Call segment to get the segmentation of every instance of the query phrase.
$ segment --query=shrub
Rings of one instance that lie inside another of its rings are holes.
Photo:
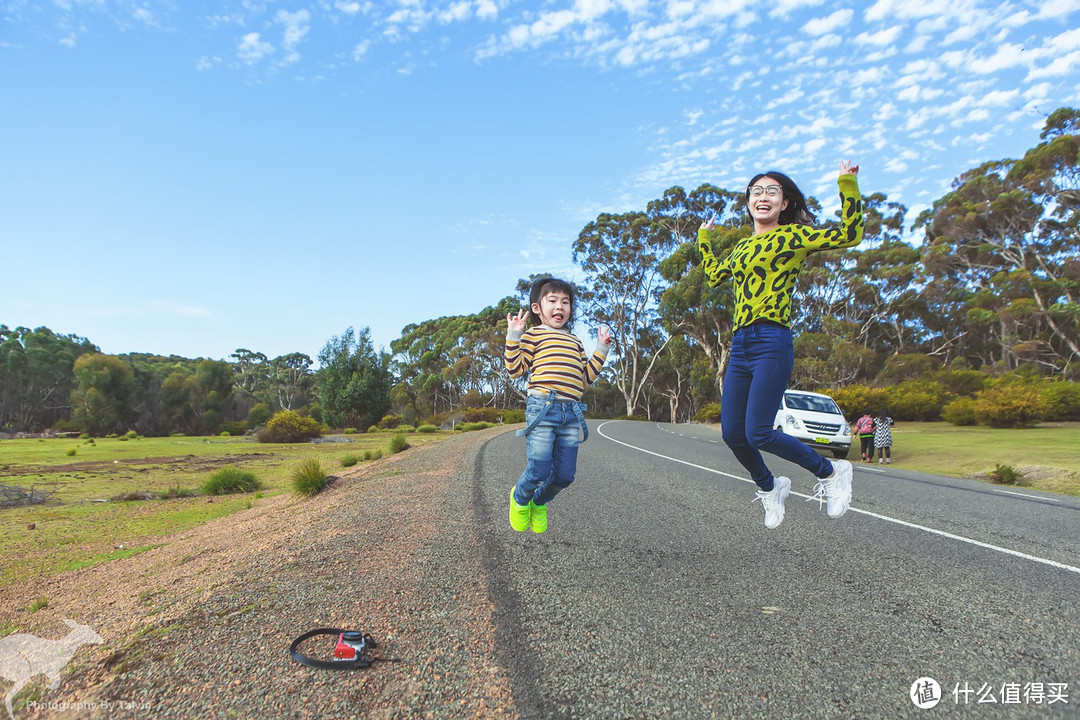
[[[371,460],[378,460],[382,458],[383,454],[382,450],[374,450],[371,454]]]
[[[357,434],[358,430],[355,428],[346,428],[343,430],[343,434],[348,435]]]
[[[52,428],[55,432],[62,433],[76,432],[80,430],[79,426],[72,418],[61,418],[52,424]]]
[[[1046,420],[1067,421],[1080,420],[1080,383],[1072,382],[1053,382],[1043,387],[1042,394],[1048,405]]]
[[[418,426],[417,431],[419,433],[426,434],[433,433],[437,432],[438,428],[434,425],[428,424]]]
[[[304,417],[295,411],[285,410],[277,413],[268,420],[263,431],[258,434],[258,440],[262,442],[285,443],[306,441],[321,436],[321,428],[318,422],[309,417]]]
[[[494,424],[489,422],[464,422],[456,425],[455,429],[462,432],[467,432],[480,430],[489,428],[494,426]]]
[[[32,614],[49,606],[49,601],[47,597],[39,597],[32,601],[28,608],[28,612]]]
[[[380,420],[378,424],[381,429],[393,429],[398,427],[402,421],[402,415],[387,415]]]
[[[138,439],[138,434],[135,430],[130,430],[123,436],[127,439]]]
[[[941,385],[934,381],[906,381],[888,390],[890,399],[887,405],[891,415],[895,420],[914,421],[932,421],[940,418],[942,408],[947,401],[947,396]]]
[[[202,486],[203,493],[207,495],[221,495],[251,492],[261,489],[263,484],[251,473],[234,468],[224,468],[214,473]]]
[[[66,455],[70,457],[75,456],[77,453],[77,449],[76,447],[72,447],[67,450]]]
[[[379,432],[380,428],[376,425],[372,425],[368,428],[367,433],[375,433]]]
[[[248,413],[246,424],[249,429],[253,430],[258,427],[265,425],[272,416],[272,412],[266,403],[258,403],[251,408]]]
[[[508,409],[502,411],[502,419],[504,423],[512,424],[525,422],[525,411],[521,409]]]
[[[121,442],[125,442],[129,440],[129,439],[126,435],[124,436],[114,436],[117,440]]]
[[[982,391],[977,395],[974,405],[976,421],[980,424],[1000,428],[1010,427],[1014,428],[1031,427],[1038,423],[1046,416],[1048,405],[1046,401],[1036,388],[1027,384],[1013,383]]]
[[[983,373],[976,370],[943,369],[932,376],[938,382],[946,392],[959,396],[971,397],[986,387],[988,377]]]
[[[957,426],[968,426],[976,424],[975,405],[974,399],[967,397],[962,397],[954,400],[948,404],[942,409],[941,416],[943,420]]]
[[[694,417],[695,422],[716,423],[720,422],[721,416],[721,403],[715,402],[708,403],[701,408]]]
[[[842,387],[826,390],[825,393],[832,396],[846,418],[856,418],[868,411],[874,416],[883,409],[890,407],[892,399],[890,391],[885,388],[877,388],[864,385],[850,385]]]
[[[304,497],[312,497],[320,492],[326,487],[328,480],[326,473],[322,469],[318,458],[310,457],[302,460],[296,468],[291,472],[291,484],[293,492]]]
[[[340,459],[340,463],[342,467],[351,467],[357,464],[361,459],[356,455],[346,455]]]
[[[178,485],[174,485],[159,493],[159,498],[162,500],[176,499],[181,498],[192,497],[196,495],[196,491],[186,488],[182,488]]]
[[[391,438],[390,445],[390,454],[396,454],[402,452],[410,447],[410,446],[404,433],[397,433]]]
[[[1025,485],[1026,482],[1022,473],[1018,471],[1010,465],[996,464],[995,469],[988,474],[991,481],[997,484],[1018,485]]]
[[[496,423],[500,421],[501,417],[500,411],[491,407],[484,407],[482,408],[465,408],[463,416],[463,421],[472,423],[483,422]]]
[[[221,435],[236,436],[243,436],[247,434],[248,430],[248,423],[244,421],[230,421],[221,424]]]

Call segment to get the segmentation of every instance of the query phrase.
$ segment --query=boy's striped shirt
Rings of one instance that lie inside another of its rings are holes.
[[[579,401],[587,386],[595,381],[601,372],[608,353],[608,346],[599,345],[591,357],[587,357],[583,344],[576,336],[565,330],[539,325],[527,330],[507,333],[505,351],[505,364],[511,377],[518,377],[527,371],[529,376],[528,389],[530,394],[547,394],[553,390],[560,399]]]

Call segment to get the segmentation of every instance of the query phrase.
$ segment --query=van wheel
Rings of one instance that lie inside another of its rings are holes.
[[[839,459],[847,459],[850,449],[849,448],[845,450],[834,450],[832,451],[834,458]]]

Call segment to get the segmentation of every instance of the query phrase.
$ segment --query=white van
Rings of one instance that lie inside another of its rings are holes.
[[[835,458],[847,458],[852,440],[851,428],[833,398],[823,394],[796,390],[786,390],[783,396],[781,405],[775,417],[774,425],[776,429],[818,450],[831,452]]]

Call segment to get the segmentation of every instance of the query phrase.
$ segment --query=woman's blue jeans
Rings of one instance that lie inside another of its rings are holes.
[[[774,429],[773,423],[793,368],[794,355],[792,335],[789,328],[774,323],[759,323],[740,328],[734,334],[728,366],[724,378],[721,402],[721,422],[723,439],[760,489],[770,491],[773,487],[773,475],[764,462],[761,451],[765,451],[802,466],[819,478],[827,477],[833,473],[832,463],[799,441]]]
[[[531,501],[537,505],[545,505],[574,481],[579,447],[583,428],[579,420],[580,404],[539,397],[529,396],[526,403],[526,424],[531,427],[526,435],[527,449],[527,466],[515,486],[514,499],[520,505],[526,505]]]

